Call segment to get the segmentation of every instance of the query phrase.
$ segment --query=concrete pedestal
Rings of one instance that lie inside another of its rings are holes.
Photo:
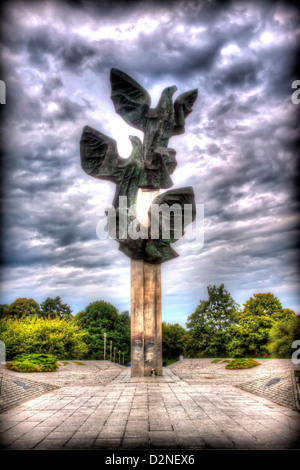
[[[162,344],[161,291],[161,265],[154,265],[140,261],[131,260],[131,376],[151,376],[151,369],[156,369],[157,375],[162,375]]]
[[[162,328],[161,324],[162,320],[161,309],[161,265],[154,265],[137,260],[131,260],[131,376],[151,376],[151,369],[156,369],[157,375],[162,375]],[[159,190],[143,189],[139,191],[137,204],[138,206],[138,219],[144,226],[148,226],[148,210],[154,198],[159,195]]]

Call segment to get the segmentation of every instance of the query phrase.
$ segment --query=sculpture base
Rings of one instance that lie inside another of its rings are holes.
[[[161,314],[161,265],[154,265],[138,260],[131,260],[131,376],[139,377],[150,376],[152,369],[155,369],[157,375],[162,375],[162,337]]]

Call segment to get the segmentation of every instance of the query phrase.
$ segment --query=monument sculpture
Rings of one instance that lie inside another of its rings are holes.
[[[119,156],[115,140],[88,126],[84,127],[80,144],[81,165],[84,171],[93,177],[114,182],[116,187],[113,203],[114,215],[107,213],[108,229],[111,234],[110,218],[115,217],[114,236],[119,243],[119,249],[131,259],[131,376],[150,376],[152,369],[156,370],[157,375],[162,375],[161,290],[161,264],[178,256],[170,244],[175,242],[183,235],[185,226],[195,219],[196,213],[193,188],[189,187],[170,190],[160,194],[160,189],[169,189],[173,184],[170,176],[177,166],[174,149],[168,147],[169,140],[172,136],[184,133],[186,117],[191,113],[193,105],[197,97],[197,90],[192,90],[178,96],[173,104],[173,95],[177,89],[174,85],[164,89],[156,108],[151,108],[151,100],[147,91],[132,78],[120,70],[113,68],[110,75],[111,87],[111,96],[116,112],[131,126],[142,131],[144,135],[143,143],[137,136],[129,136],[132,146],[131,155],[126,159]],[[133,222],[137,220],[136,206],[139,188],[145,210],[141,220],[135,225],[135,237],[130,230]],[[163,210],[153,211],[155,207],[172,209],[165,212]]]

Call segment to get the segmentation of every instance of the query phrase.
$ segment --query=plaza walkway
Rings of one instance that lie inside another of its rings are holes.
[[[130,378],[130,369],[115,365],[108,366],[105,370],[114,376],[109,382],[94,378],[89,385],[83,380],[72,381],[0,414],[0,441],[3,449],[137,449],[141,448],[176,449],[283,449],[300,448],[300,429],[299,412],[263,397],[237,387],[233,380],[227,382],[203,377],[199,379],[200,371],[206,369],[206,374],[213,374],[215,364],[211,364],[211,360],[197,360],[192,364],[186,360],[169,368],[165,368],[163,377]],[[243,376],[254,380],[254,372],[248,373]],[[55,374],[50,374],[54,381]],[[203,361],[207,361],[206,368]],[[262,377],[263,366],[260,372]]]

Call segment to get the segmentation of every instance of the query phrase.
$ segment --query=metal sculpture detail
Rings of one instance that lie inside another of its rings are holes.
[[[178,256],[170,245],[181,237],[187,224],[194,220],[196,213],[193,188],[188,187],[166,191],[154,199],[152,205],[163,205],[169,207],[177,207],[181,213],[181,232],[176,225],[174,212],[168,220],[159,212],[157,221],[158,233],[154,239],[150,230],[153,225],[153,212],[149,208],[149,218],[151,222],[148,228],[148,238],[140,238],[134,239],[128,235],[127,230],[125,236],[120,227],[120,196],[126,197],[126,212],[127,229],[136,215],[135,207],[139,188],[147,190],[169,189],[173,184],[170,176],[174,171],[177,164],[175,156],[177,151],[168,147],[169,140],[172,136],[184,133],[185,119],[192,111],[192,107],[197,97],[197,89],[179,95],[173,104],[172,96],[178,88],[174,86],[164,89],[158,104],[156,108],[151,108],[151,100],[147,91],[133,79],[122,71],[112,68],[110,77],[112,90],[111,97],[117,113],[131,126],[144,132],[143,142],[136,136],[129,135],[132,146],[132,154],[126,159],[120,157],[117,148],[117,144],[115,140],[88,126],[84,127],[80,144],[81,162],[83,170],[93,177],[114,182],[117,186],[112,206],[116,209],[116,238],[120,244],[119,249],[132,259],[141,260],[153,264],[159,264]],[[189,217],[184,217],[184,209],[187,205],[191,208]],[[166,233],[165,226],[168,222],[170,229],[167,236],[162,235]]]

